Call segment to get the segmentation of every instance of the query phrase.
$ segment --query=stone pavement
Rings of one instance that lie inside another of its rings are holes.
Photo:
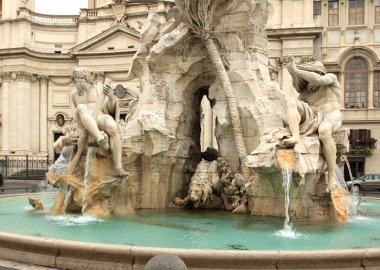
[[[11,261],[4,260],[0,260],[0,270],[49,270],[56,269],[58,268],[54,268],[39,266],[22,263],[15,262]]]
[[[0,188],[0,196],[3,195],[17,194],[26,193],[32,193],[37,192],[37,188],[39,183],[45,180],[10,180],[6,179],[3,184]]]

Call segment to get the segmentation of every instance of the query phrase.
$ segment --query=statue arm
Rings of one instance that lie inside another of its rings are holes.
[[[118,104],[117,100],[113,95],[113,98],[111,98],[108,96],[105,106],[107,107],[107,112],[110,114],[114,115],[117,109]]]
[[[317,85],[323,86],[327,86],[333,84],[337,80],[335,75],[332,74],[320,75],[314,72],[307,71],[298,69],[296,67],[295,72],[297,75],[310,83]]]
[[[75,109],[77,106],[77,104],[75,98],[75,92],[76,94],[75,89],[71,94],[71,99],[73,103]]]
[[[117,110],[118,102],[117,103],[117,98],[114,96],[112,88],[108,85],[104,84],[101,89],[98,89],[98,91],[103,91],[104,95],[108,96],[102,108],[103,112],[108,113],[106,114],[114,115]]]

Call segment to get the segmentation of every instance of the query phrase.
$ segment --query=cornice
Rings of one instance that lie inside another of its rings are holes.
[[[89,57],[98,56],[102,56],[107,57],[111,55],[134,55],[137,51],[136,47],[135,49],[125,50],[117,50],[93,52],[73,52],[72,55],[79,58],[88,56]]]
[[[366,124],[364,123],[372,124],[376,124],[380,123],[380,119],[346,119],[342,120],[342,123],[345,124]]]
[[[293,36],[291,37],[297,36],[314,35],[318,35],[322,34],[323,27],[301,27],[299,28],[267,28],[266,31],[268,38],[278,37],[282,37]]]
[[[47,84],[48,80],[49,80],[49,76],[45,75],[40,75],[26,71],[7,71],[5,72],[0,72],[0,79],[3,81],[21,81],[35,83],[39,81],[43,84]]]
[[[14,48],[0,49],[0,59],[3,58],[8,58],[24,56],[28,56],[33,58],[51,60],[51,61],[64,60],[73,60],[74,56],[68,53],[57,54],[55,53],[46,53],[34,51],[28,48],[24,47],[20,47],[18,48]]]
[[[118,33],[123,33],[132,37],[136,39],[136,40],[140,40],[140,35],[137,31],[126,26],[124,26],[120,24],[118,24],[95,36],[71,48],[71,54],[76,54],[89,53],[85,51],[85,50],[109,38]],[[109,51],[109,53],[123,53],[131,51],[136,52],[136,49],[130,50],[125,50]],[[100,53],[98,52],[93,52],[96,53]]]

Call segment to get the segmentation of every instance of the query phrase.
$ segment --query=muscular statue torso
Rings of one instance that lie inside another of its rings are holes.
[[[303,101],[307,103],[311,106],[318,108],[324,115],[337,110],[340,110],[341,96],[341,87],[335,75],[330,73],[325,75],[330,77],[329,79],[334,82],[327,86],[321,85],[318,89],[314,91],[310,91],[306,90],[301,91],[298,98]]]
[[[96,87],[93,87],[89,90],[84,92],[83,95],[79,95],[78,91],[76,91],[72,93],[72,97],[74,104],[75,107],[80,104],[86,104],[89,109],[94,109],[97,101],[98,95]]]

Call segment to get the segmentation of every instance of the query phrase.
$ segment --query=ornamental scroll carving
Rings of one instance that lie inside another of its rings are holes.
[[[112,8],[113,8],[116,21],[116,23],[120,23],[123,22],[125,15],[125,4],[124,0],[113,0]]]

